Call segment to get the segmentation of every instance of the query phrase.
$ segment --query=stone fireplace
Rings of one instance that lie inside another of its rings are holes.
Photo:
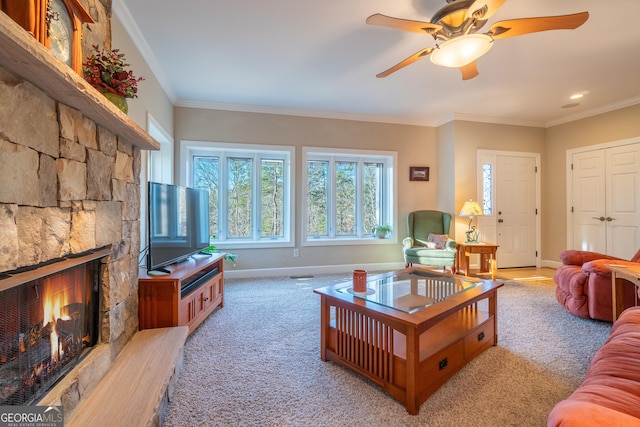
[[[105,258],[100,270],[102,286],[99,298],[97,344],[105,347],[105,359],[112,359],[137,330],[137,275],[139,244],[140,189],[139,182],[140,150],[88,119],[79,111],[51,99],[28,82],[0,69],[0,96],[4,100],[0,117],[0,169],[3,173],[0,194],[0,272],[38,265],[48,261],[108,246],[112,254]],[[81,394],[91,386],[72,373],[69,388],[59,391],[62,404],[67,408],[83,398]],[[108,360],[97,360],[97,369],[91,369],[92,381],[107,369]],[[93,358],[84,359],[92,364]],[[21,116],[26,120],[14,120]]]
[[[98,250],[22,272],[18,270],[1,281],[6,289],[0,290],[0,405],[30,405],[35,403],[47,393],[59,379],[75,367],[97,342],[98,332],[98,309],[102,258],[108,254],[109,250]]]
[[[39,401],[43,405],[64,405],[66,414],[71,414],[81,401],[91,392],[138,329],[138,257],[140,250],[140,148],[157,148],[156,142],[55,58],[5,15],[0,13],[0,96],[4,100],[0,105],[0,292],[13,288],[16,274],[29,274],[30,268],[44,265],[48,268],[78,255],[105,250],[97,268],[101,286],[97,296],[95,347]]]

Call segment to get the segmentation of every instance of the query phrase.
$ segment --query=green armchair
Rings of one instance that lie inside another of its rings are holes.
[[[403,247],[405,267],[415,264],[431,266],[441,266],[445,272],[448,266],[452,274],[455,273],[455,264],[457,247],[456,242],[448,237],[452,217],[449,213],[431,210],[422,210],[409,213],[407,220],[408,231],[409,237],[403,238]]]

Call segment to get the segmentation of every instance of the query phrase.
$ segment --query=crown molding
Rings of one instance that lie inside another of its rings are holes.
[[[362,114],[319,110],[314,110],[246,104],[239,104],[205,101],[201,101],[180,99],[174,105],[180,107],[221,110],[243,112],[283,115],[318,118],[359,121],[421,126],[433,127],[437,126],[436,122],[432,120],[404,117]]]
[[[511,119],[489,116],[476,115],[461,113],[454,113],[440,118],[437,127],[453,121],[463,121],[496,124],[532,127],[544,127],[544,123],[536,121],[529,120]]]
[[[593,116],[610,112],[627,107],[640,104],[640,96],[637,96],[598,108],[588,110],[565,117],[561,119],[549,121],[544,126],[548,128],[564,124]]]
[[[130,37],[161,86],[173,104],[175,104],[177,98],[168,79],[162,70],[163,70],[154,54],[127,7],[122,0],[112,0],[112,11],[120,20],[126,31]]]

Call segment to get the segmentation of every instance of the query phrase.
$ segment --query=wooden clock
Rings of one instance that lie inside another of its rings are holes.
[[[82,6],[78,0],[2,0],[2,9],[15,21],[28,31],[60,60],[65,63],[78,73],[82,75],[82,60],[83,60],[81,39],[82,35],[82,24],[95,22]]]

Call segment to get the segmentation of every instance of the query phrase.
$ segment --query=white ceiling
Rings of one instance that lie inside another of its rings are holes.
[[[445,0],[322,0],[232,0],[114,0],[115,11],[176,105],[430,125],[439,125],[455,118],[471,120],[539,126],[549,126],[640,102],[640,27],[635,20],[640,14],[640,0],[508,0],[481,30],[486,31],[495,22],[507,19],[589,12],[589,20],[578,29],[549,31],[496,40],[492,50],[477,61],[480,76],[464,82],[458,70],[436,66],[425,58],[385,78],[375,78],[377,74],[425,47],[435,45],[431,36],[365,24],[365,18],[374,13],[427,22],[436,11],[447,4]],[[576,93],[585,94],[581,100],[573,101],[568,97]]]

